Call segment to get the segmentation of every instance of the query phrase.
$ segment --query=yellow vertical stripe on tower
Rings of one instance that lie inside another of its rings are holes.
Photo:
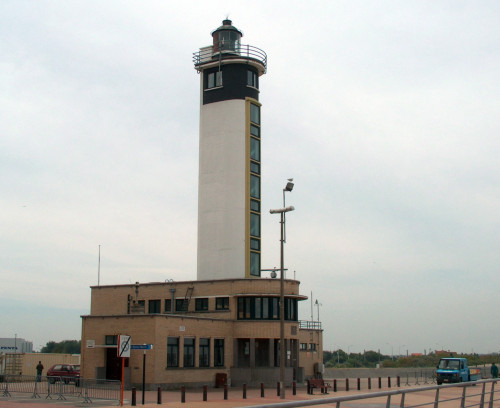
[[[251,201],[250,192],[250,184],[251,172],[250,173],[251,150],[250,115],[250,105],[254,104],[260,107],[263,105],[257,101],[257,100],[246,96],[245,117],[245,161],[246,159],[245,168],[246,175],[245,180],[245,194],[246,198],[245,207],[245,278],[256,278],[250,274],[250,242],[251,238],[250,231],[250,199]],[[262,179],[260,176],[260,190],[262,190]],[[261,202],[261,196],[258,201]],[[262,215],[262,208],[260,213]],[[260,249],[259,253],[261,253]]]

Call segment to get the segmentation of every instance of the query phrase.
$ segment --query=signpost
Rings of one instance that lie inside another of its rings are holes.
[[[120,401],[122,407],[123,405],[124,383],[124,374],[125,358],[130,358],[131,342],[131,336],[123,335],[118,335],[118,345],[117,349],[118,357],[121,358],[122,363],[121,380],[121,397]]]

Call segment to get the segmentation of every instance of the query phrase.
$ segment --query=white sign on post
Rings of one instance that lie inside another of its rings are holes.
[[[117,349],[118,353],[118,357],[130,357],[131,343],[131,336],[123,335],[119,335],[118,338],[118,347]]]

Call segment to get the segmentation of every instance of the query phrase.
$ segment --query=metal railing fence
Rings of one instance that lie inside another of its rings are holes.
[[[2,397],[29,396],[34,399],[42,398],[49,399],[65,400],[70,399],[82,399],[82,402],[92,402],[92,400],[101,400],[120,401],[121,381],[97,380],[75,379],[71,377],[44,377],[6,374],[0,377],[0,401]]]
[[[351,407],[353,401],[377,399],[385,399],[385,406],[388,408],[395,405],[396,401],[391,401],[392,397],[397,396],[401,396],[399,408],[415,408],[426,407],[439,408],[439,404],[450,406],[446,404],[452,402],[457,402],[456,407],[465,408],[495,408],[495,402],[500,401],[500,397],[495,397],[495,386],[500,379],[491,379],[453,384],[429,386],[415,388],[399,389],[391,391],[385,391],[328,398],[324,398],[268,404],[248,406],[247,408],[285,408],[302,407],[318,405],[334,405],[335,403],[336,408],[341,408],[342,402]],[[434,394],[425,402],[418,401],[418,403],[412,404],[408,403],[408,396],[413,394],[429,392],[434,390]],[[440,392],[451,388],[462,389],[461,392],[457,392],[455,396],[445,395],[440,397]]]

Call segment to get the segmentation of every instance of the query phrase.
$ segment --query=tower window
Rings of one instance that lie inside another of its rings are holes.
[[[251,236],[260,237],[260,215],[255,213],[251,213],[250,218],[250,234]]]
[[[250,252],[250,274],[253,276],[260,276],[260,253],[255,252],[251,251],[253,252]]]
[[[250,247],[253,251],[254,250],[260,251],[260,239],[252,238],[250,240]]]
[[[258,77],[257,73],[254,72],[249,70],[247,76],[247,85],[250,86],[257,88],[258,88]]]
[[[250,132],[252,136],[259,137],[260,139],[260,129],[259,127],[252,124],[250,126]]]
[[[250,141],[250,153],[251,159],[258,161],[260,161],[260,142],[259,140],[252,137]]]
[[[223,72],[219,71],[217,72],[213,72],[208,74],[207,79],[207,84],[206,89],[209,89],[222,86],[222,73]]]
[[[251,210],[256,212],[260,212],[260,202],[252,199],[251,201],[250,199],[250,208]]]
[[[254,124],[260,125],[260,108],[259,106],[252,103],[251,105],[250,103],[250,118],[251,122],[256,123]]]
[[[260,179],[258,176],[251,174],[250,177],[250,193],[251,197],[256,198],[260,198]]]

